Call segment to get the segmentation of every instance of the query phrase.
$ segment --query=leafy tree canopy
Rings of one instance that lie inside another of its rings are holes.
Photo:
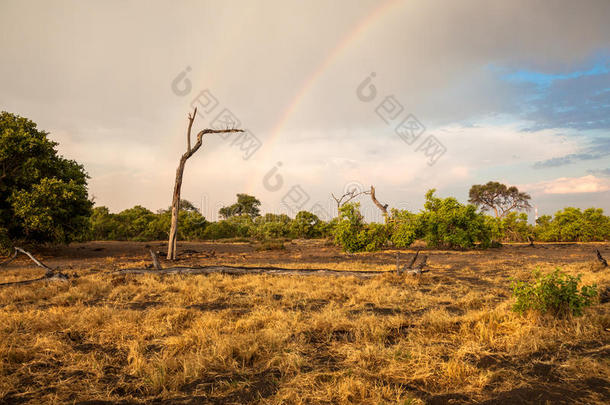
[[[237,194],[237,202],[229,206],[221,208],[219,211],[219,215],[223,218],[228,218],[234,216],[247,215],[253,218],[260,216],[260,207],[261,203],[256,197],[245,194]]]
[[[36,124],[29,119],[6,112],[0,112],[0,231],[6,247],[10,240],[25,240],[35,242],[69,242],[82,236],[88,228],[88,219],[91,214],[92,202],[88,199],[87,184],[88,177],[82,165],[72,160],[65,159],[57,154],[56,143],[48,139],[48,133],[37,129]]]
[[[469,192],[469,202],[481,208],[482,211],[493,210],[496,217],[500,218],[504,217],[507,213],[513,210],[526,210],[531,208],[529,201],[531,198],[529,194],[520,191],[514,186],[507,186],[501,183],[491,181],[483,185],[473,185]]]

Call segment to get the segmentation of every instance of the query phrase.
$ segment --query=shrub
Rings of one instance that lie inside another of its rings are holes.
[[[385,244],[388,239],[387,226],[375,223],[366,225],[359,210],[359,203],[344,204],[340,209],[340,216],[335,229],[335,242],[341,246],[346,252],[372,251],[380,249]]]
[[[556,212],[553,218],[547,215],[542,216],[536,221],[537,225],[535,231],[537,239],[544,241],[577,241],[581,242],[596,241],[601,241],[610,239],[610,218],[604,215],[602,209],[589,208],[583,211],[577,208],[567,207],[562,210]]]
[[[268,213],[261,217],[256,218],[254,231],[252,236],[262,240],[281,238],[287,237],[290,233],[291,218],[284,214],[276,214]]]
[[[394,246],[400,248],[405,248],[411,245],[421,233],[421,223],[418,215],[405,210],[401,210],[393,209],[392,211],[390,227],[391,227],[391,236],[390,238]]]
[[[243,215],[234,216],[227,219],[227,221],[233,228],[234,234],[230,237],[237,237],[246,238],[250,237],[254,234],[255,230],[255,225],[253,221],[251,216],[245,214],[241,214]]]
[[[434,196],[435,189],[431,189],[426,195],[425,209],[421,215],[422,232],[428,246],[450,248],[473,248],[476,242],[487,248],[490,243],[491,230],[485,220],[485,215],[478,213],[474,205],[463,205],[454,198],[441,199]]]
[[[366,226],[365,230],[360,232],[358,236],[359,242],[364,246],[364,250],[369,252],[379,250],[385,245],[389,238],[388,229],[386,225],[377,223],[371,223]]]
[[[218,239],[230,238],[235,236],[236,229],[234,225],[225,220],[209,223],[203,232],[203,239],[211,239],[213,240]]]
[[[558,317],[563,317],[572,315],[577,316],[582,315],[583,308],[591,305],[597,294],[597,289],[595,284],[588,286],[583,286],[579,288],[580,276],[570,276],[557,269],[555,271],[546,275],[541,275],[539,271],[534,272],[535,279],[531,282],[519,281],[514,281],[512,285],[513,291],[513,296],[517,299],[512,309],[516,312],[522,314],[530,310],[538,311],[542,313],[550,313]]]
[[[320,226],[321,221],[316,215],[307,211],[299,211],[290,226],[290,232],[294,237],[301,238],[313,238],[321,235]]]

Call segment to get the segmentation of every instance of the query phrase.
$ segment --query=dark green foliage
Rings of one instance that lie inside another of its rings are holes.
[[[389,235],[387,227],[385,225],[374,223],[366,225],[359,210],[360,203],[349,203],[343,205],[340,209],[340,213],[339,220],[334,230],[335,234],[335,240],[346,252],[373,251],[378,250],[387,242]]]
[[[583,309],[593,303],[594,299],[597,295],[597,289],[596,285],[585,286],[579,287],[580,279],[580,275],[575,277],[566,274],[557,269],[553,272],[542,276],[538,270],[534,274],[535,279],[531,282],[519,281],[514,281],[512,285],[513,295],[516,299],[513,310],[522,314],[530,310],[538,311],[541,313],[549,313],[558,317],[564,317],[572,315],[577,316],[582,315]]]
[[[231,238],[236,236],[236,227],[232,224],[226,220],[220,220],[222,221],[213,222],[208,225],[205,229],[203,233],[203,239],[210,239],[214,240],[219,239]]]
[[[486,216],[486,223],[491,230],[492,239],[497,242],[527,242],[529,237],[534,237],[534,227],[528,223],[528,216],[524,213],[512,212],[501,218]]]
[[[252,235],[252,236],[262,240],[270,239],[283,238],[289,236],[291,227],[291,218],[284,214],[275,214],[269,213],[264,216],[258,218],[254,221],[256,226]]]
[[[107,207],[94,207],[90,222],[90,238],[97,240],[133,240],[137,241],[162,240],[168,237],[171,218],[171,213],[169,209],[160,211],[156,214],[141,206],[136,206],[116,214],[110,213]],[[191,203],[184,200],[180,205],[186,209],[181,209],[178,219],[179,223],[179,238],[185,240],[192,240],[203,239],[207,221]]]
[[[503,217],[511,211],[516,210],[526,210],[532,207],[529,202],[531,198],[529,194],[520,191],[514,186],[507,186],[498,182],[491,181],[483,185],[473,185],[469,192],[469,202],[481,208],[482,211],[491,210],[495,213],[495,217],[499,218]]]
[[[431,189],[426,195],[425,209],[420,216],[423,237],[429,246],[444,248],[472,248],[479,242],[483,247],[487,247],[490,243],[491,230],[483,215],[477,212],[475,205],[463,205],[454,198],[441,199],[434,196],[435,189]]]
[[[577,208],[568,207],[557,212],[552,219],[547,215],[539,217],[535,231],[537,240],[554,242],[561,241],[576,241],[580,242],[597,241],[602,241],[610,239],[610,218],[604,215],[602,209],[589,208],[583,211]]]
[[[321,228],[321,222],[319,218],[314,214],[306,211],[299,211],[292,222],[290,228],[290,234],[297,238],[311,238],[320,237],[322,233]]]
[[[5,112],[0,112],[0,242],[6,247],[10,240],[23,240],[35,242],[67,243],[85,236],[92,205],[88,198],[87,185],[87,175],[83,167],[74,161],[65,159],[57,154],[56,143],[49,140],[46,132],[38,130],[35,123],[25,118]]]
[[[260,216],[260,207],[261,203],[256,197],[245,194],[237,194],[237,201],[235,204],[225,207],[221,208],[219,211],[219,215],[223,218],[227,219],[233,216],[248,215],[253,218]]]

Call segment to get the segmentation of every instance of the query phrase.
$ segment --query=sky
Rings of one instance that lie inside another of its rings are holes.
[[[377,198],[391,207],[420,211],[427,189],[435,188],[439,197],[453,196],[466,203],[470,186],[494,180],[513,185],[530,194],[538,215],[551,214],[565,206],[610,208],[610,1],[435,1],[425,0],[293,1],[33,1],[0,0],[0,109],[33,119],[57,143],[60,154],[83,164],[90,176],[90,191],[97,205],[105,205],[115,212],[140,204],[154,211],[170,205],[178,158],[186,149],[187,116],[195,107],[199,108],[192,130],[242,128],[245,134],[204,136],[203,147],[187,163],[181,194],[214,220],[219,208],[234,202],[236,193],[249,193],[262,200],[262,211],[293,215],[301,209],[313,211],[325,219],[334,216],[337,207],[330,195],[376,186]],[[380,213],[368,198],[361,198],[362,209],[369,220],[380,220]]]

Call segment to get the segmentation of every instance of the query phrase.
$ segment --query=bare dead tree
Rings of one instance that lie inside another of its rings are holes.
[[[381,210],[384,217],[386,224],[388,221],[389,217],[387,208],[389,204],[382,204],[376,199],[375,190],[374,186],[371,185],[371,188],[369,193],[374,204]]]
[[[370,191],[366,190],[367,191],[359,191],[355,188],[353,188],[353,189],[349,191],[344,193],[341,197],[336,197],[333,192],[331,195],[332,197],[335,201],[337,205],[337,211],[339,212],[341,207],[361,195],[365,195],[370,194]]]
[[[197,108],[195,108],[192,114],[188,114],[187,145],[187,151],[181,156],[178,167],[176,171],[176,177],[172,201],[171,220],[171,224],[169,236],[167,260],[175,260],[176,256],[176,251],[178,224],[178,216],[179,212],[181,188],[186,161],[198,151],[202,145],[203,136],[207,134],[219,133],[244,132],[240,129],[224,129],[222,130],[208,129],[201,130],[197,135],[195,144],[191,147],[191,132],[194,120],[197,112]]]

